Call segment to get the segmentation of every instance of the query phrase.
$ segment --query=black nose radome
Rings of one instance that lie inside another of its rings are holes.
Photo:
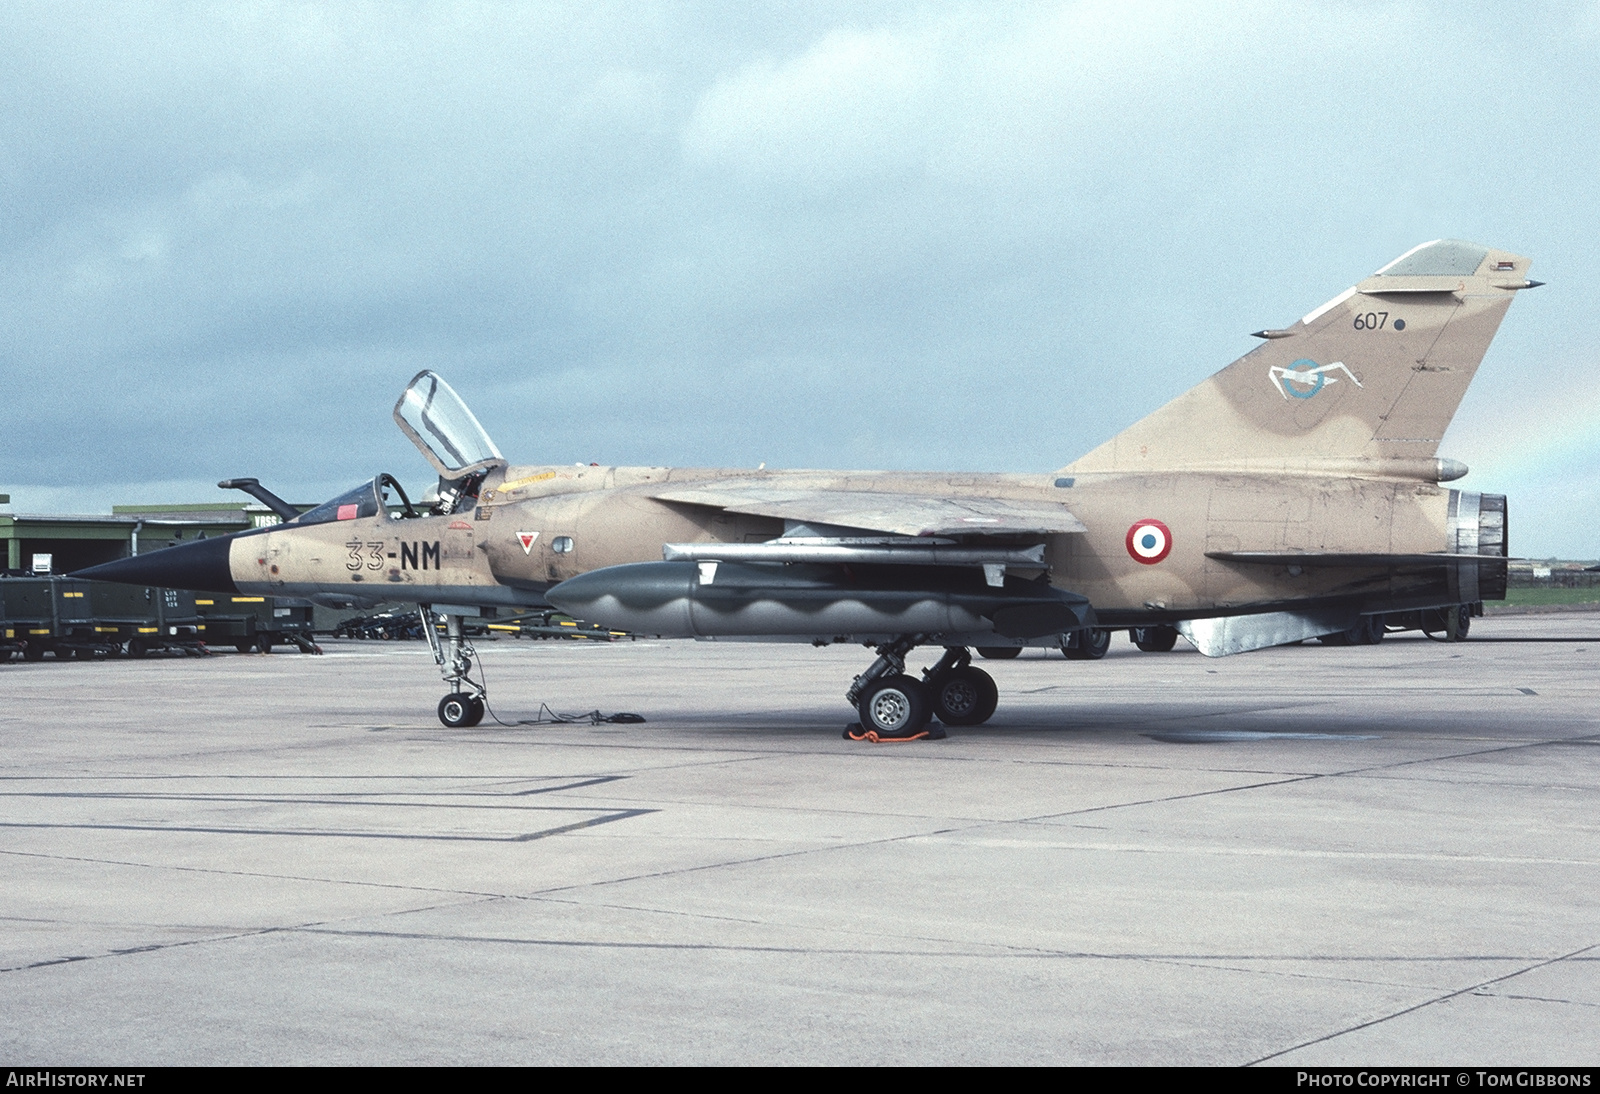
[[[156,550],[149,553],[105,563],[74,572],[70,576],[77,578],[189,590],[235,593],[239,592],[231,576],[229,557],[233,536],[227,536],[189,542]]]

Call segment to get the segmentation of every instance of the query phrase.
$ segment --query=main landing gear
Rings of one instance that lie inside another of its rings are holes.
[[[1060,646],[1063,655],[1070,660],[1098,660],[1104,657],[1110,648],[1112,632],[1104,628],[1089,628],[1075,630],[1062,635]]]
[[[481,684],[469,678],[474,651],[464,638],[461,615],[445,615],[446,631],[442,644],[434,620],[434,613],[428,605],[419,605],[423,631],[450,692],[439,702],[438,716],[442,724],[451,728],[466,728],[478,725],[486,713],[485,691]]]
[[[999,693],[991,676],[971,664],[971,655],[965,647],[947,647],[941,659],[917,680],[905,673],[905,656],[919,644],[920,636],[906,636],[878,648],[878,657],[866,671],[854,679],[846,700],[856,707],[860,721],[845,730],[847,739],[902,740],[944,737],[942,728],[927,729],[934,717],[945,726],[979,725],[988,720],[996,708]]]
[[[1170,652],[1175,646],[1180,633],[1173,626],[1150,626],[1131,629],[1129,633],[1132,641],[1142,652]]]

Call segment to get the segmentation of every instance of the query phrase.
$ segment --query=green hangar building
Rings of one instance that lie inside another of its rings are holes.
[[[142,505],[114,506],[111,515],[20,514],[9,511],[9,495],[0,494],[0,543],[4,548],[4,569],[13,573],[63,573],[184,542],[281,522],[277,514],[258,504],[221,503],[161,506]]]

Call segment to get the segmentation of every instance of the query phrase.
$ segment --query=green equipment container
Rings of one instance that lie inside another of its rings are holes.
[[[141,657],[156,652],[205,653],[201,621],[195,606],[195,595],[188,591],[97,582],[90,584],[89,597],[97,635],[114,637],[131,657]]]
[[[38,661],[50,652],[59,659],[114,656],[122,651],[114,627],[96,626],[89,589],[93,583],[52,576],[15,577],[0,578],[0,597],[3,601],[7,627],[23,645],[24,659]]]
[[[26,659],[36,661],[52,653],[57,659],[110,657],[126,652],[134,657],[160,650],[197,654],[205,653],[192,593],[42,575],[0,578],[0,614],[5,620],[6,644]]]
[[[313,609],[311,603],[304,599],[206,593],[194,598],[195,609],[201,615],[204,639],[213,646],[233,645],[239,652],[257,651],[269,654],[275,646],[294,646],[303,652],[320,653],[320,648],[312,641]]]

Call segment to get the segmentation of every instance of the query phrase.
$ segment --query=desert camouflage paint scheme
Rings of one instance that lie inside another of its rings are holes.
[[[1217,656],[1347,630],[1407,612],[1447,610],[1504,594],[1506,542],[1505,499],[1448,488],[1467,469],[1437,455],[1441,439],[1516,292],[1532,286],[1527,258],[1447,239],[1421,245],[1287,327],[1261,331],[1256,349],[1071,464],[1047,475],[509,466],[463,403],[434,373],[419,374],[396,407],[396,420],[440,473],[440,501],[414,519],[391,517],[381,481],[278,526],[97,567],[83,576],[278,595],[353,605],[412,599],[450,618],[553,604],[582,618],[636,634],[878,644],[881,663],[864,675],[867,686],[901,667],[915,645],[945,646],[949,672],[971,676],[965,648],[1063,644],[1104,628],[1175,628],[1204,653]]]

